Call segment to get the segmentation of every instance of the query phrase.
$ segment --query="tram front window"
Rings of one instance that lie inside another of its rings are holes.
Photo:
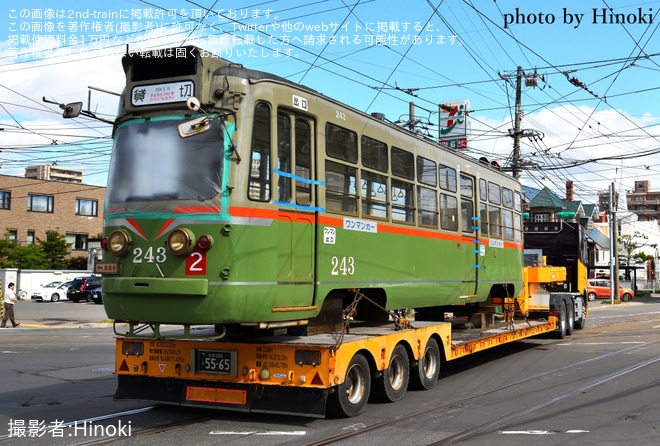
[[[210,130],[187,138],[182,138],[178,135],[177,126],[182,120],[175,118],[152,118],[151,120],[139,119],[120,124],[115,136],[107,190],[107,200],[112,203],[194,200],[198,202],[207,202],[218,198],[221,186],[224,146],[224,124],[220,118],[212,121]]]

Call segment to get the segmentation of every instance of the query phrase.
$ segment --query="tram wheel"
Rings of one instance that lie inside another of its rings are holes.
[[[379,402],[396,402],[403,398],[407,389],[410,377],[410,366],[409,357],[404,346],[399,343],[393,350],[388,367],[383,371],[381,376],[375,381],[372,390],[373,400]]]
[[[337,417],[351,417],[359,415],[368,403],[371,385],[371,377],[369,365],[367,360],[363,354],[357,353],[351,360],[348,366],[344,382],[335,387],[335,392],[329,395],[328,402],[328,411],[330,415]]]
[[[433,338],[429,338],[422,356],[419,360],[416,366],[412,367],[410,378],[410,388],[417,390],[428,390],[436,385],[439,375],[441,363],[441,357],[439,347],[437,341]]]

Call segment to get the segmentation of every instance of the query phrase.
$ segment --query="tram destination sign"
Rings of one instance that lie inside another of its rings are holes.
[[[135,107],[170,103],[183,102],[194,95],[194,83],[191,81],[176,82],[150,85],[144,85],[134,86],[131,90],[131,105]]]
[[[236,359],[237,355],[235,351],[202,350],[196,350],[196,368],[198,372],[222,374],[236,376]]]

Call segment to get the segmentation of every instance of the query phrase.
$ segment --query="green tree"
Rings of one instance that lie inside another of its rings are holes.
[[[65,236],[56,231],[50,230],[46,232],[46,241],[37,237],[37,243],[43,252],[48,263],[47,269],[66,269],[68,263],[66,259],[71,244],[67,243]]]
[[[9,255],[9,259],[13,266],[14,267],[20,269],[49,269],[49,263],[44,252],[37,246],[32,244],[22,246],[17,246]]]
[[[10,238],[10,233],[8,227],[5,231],[3,238],[0,239],[0,268],[17,268],[10,256],[14,250],[19,246],[16,240]]]
[[[73,257],[73,256],[69,258],[68,269],[73,270],[87,270],[88,264],[88,257],[83,257],[79,256]]]
[[[637,231],[632,234],[623,234],[617,237],[620,264],[624,264],[628,267],[635,264],[642,264],[652,257],[638,250],[646,246],[655,246],[648,243],[648,236]],[[629,267],[626,270],[626,280],[630,279]]]

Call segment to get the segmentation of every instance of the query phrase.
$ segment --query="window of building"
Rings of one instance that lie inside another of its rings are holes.
[[[532,216],[532,221],[535,222],[549,222],[550,220],[550,214],[548,213],[534,213]]]
[[[15,229],[8,229],[7,231],[8,235],[8,239],[15,242],[17,241],[17,230]]]
[[[12,207],[10,207],[11,201],[11,192],[7,191],[0,191],[0,209],[4,209],[8,210]]]
[[[26,238],[27,244],[34,244],[35,242],[35,231],[33,230],[29,230],[28,229]]]
[[[70,245],[72,250],[87,250],[87,244],[88,234],[73,234],[67,233],[65,237],[66,238],[66,242]]]
[[[94,216],[94,217],[98,216],[98,201],[89,199],[76,199],[76,205],[75,214],[85,216]]]
[[[50,195],[46,195],[28,194],[28,200],[27,207],[28,211],[34,212],[38,212],[53,213],[54,203],[54,197]]]

